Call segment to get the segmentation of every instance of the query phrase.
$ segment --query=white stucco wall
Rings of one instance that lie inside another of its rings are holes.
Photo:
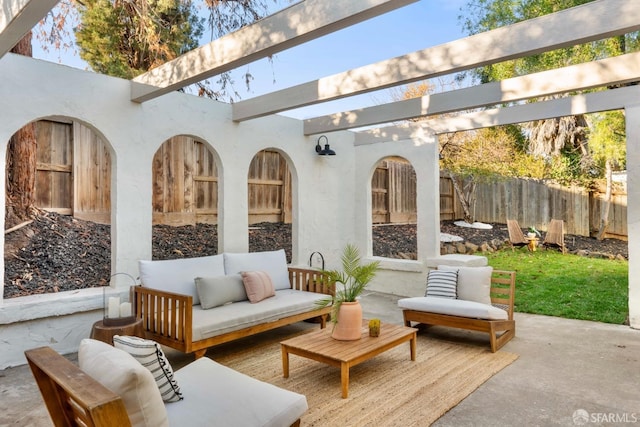
[[[635,329],[640,329],[640,249],[638,240],[633,237],[640,234],[640,168],[636,167],[640,164],[640,104],[629,106],[625,109],[627,144],[627,225],[629,240],[629,260],[628,264],[629,296],[629,316],[630,326]]]
[[[92,127],[112,149],[112,273],[122,272],[138,277],[137,260],[151,258],[152,220],[152,157],[163,142],[175,135],[191,135],[209,144],[219,164],[219,252],[244,252],[248,250],[247,174],[251,160],[258,151],[267,148],[279,149],[290,164],[293,183],[293,221],[292,264],[306,266],[311,252],[322,251],[328,267],[337,267],[342,248],[348,242],[355,242],[370,254],[370,181],[375,162],[389,155],[399,155],[413,162],[419,181],[419,235],[421,260],[413,262],[389,261],[392,280],[377,281],[374,287],[389,293],[411,294],[403,289],[403,283],[414,283],[399,278],[409,270],[413,276],[423,271],[424,259],[437,252],[437,193],[421,189],[437,188],[437,167],[433,139],[354,147],[354,135],[350,132],[337,132],[326,135],[337,156],[318,156],[314,149],[317,137],[304,137],[300,120],[274,115],[237,124],[231,121],[231,107],[226,104],[176,92],[142,104],[130,102],[130,82],[7,53],[0,61],[0,118],[0,168],[5,169],[6,143],[17,130],[31,121],[57,117],[78,120]],[[62,353],[74,351],[82,337],[88,336],[92,324],[101,317],[102,296],[94,289],[42,296],[11,299],[0,303],[0,369],[24,363],[23,350],[47,343]],[[132,284],[125,274],[113,277],[112,286],[123,292]],[[0,174],[0,188],[4,189],[4,174]],[[0,197],[0,205],[4,210],[4,197]]]

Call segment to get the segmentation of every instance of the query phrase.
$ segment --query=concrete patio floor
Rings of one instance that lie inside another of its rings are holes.
[[[436,422],[434,426],[555,426],[640,424],[640,331],[623,326],[516,313],[517,330],[516,337],[501,350],[519,354],[518,360],[494,376]],[[27,365],[0,371],[0,426],[48,426],[52,425]],[[398,297],[377,293],[369,293],[361,298],[366,317],[380,317],[383,321],[402,323],[402,315],[396,304]],[[427,334],[488,347],[488,339],[484,334],[434,327]]]

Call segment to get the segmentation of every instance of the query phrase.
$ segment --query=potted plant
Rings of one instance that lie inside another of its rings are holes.
[[[362,320],[362,310],[358,298],[370,282],[374,278],[379,266],[379,260],[362,265],[358,247],[352,244],[346,244],[341,257],[342,270],[321,270],[335,286],[334,296],[321,300],[317,304],[324,307],[332,303],[331,320],[334,324],[332,334],[333,338],[341,340],[353,340],[361,338]]]
[[[540,237],[540,234],[538,230],[533,226],[530,226],[528,230],[527,237],[529,237],[531,239],[535,238],[536,236]]]

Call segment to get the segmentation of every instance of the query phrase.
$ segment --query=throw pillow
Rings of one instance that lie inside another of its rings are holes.
[[[78,352],[78,365],[87,374],[121,397],[127,411],[132,426],[163,427],[169,426],[166,409],[154,380],[153,375],[129,354],[101,341],[86,338],[81,341]]]
[[[268,273],[263,271],[253,271],[249,272],[242,272],[241,274],[248,299],[252,303],[256,303],[275,295],[275,288]]]
[[[159,344],[154,341],[132,336],[123,336],[115,335],[113,338],[114,346],[125,351],[135,358],[139,363],[150,371],[153,376],[161,395],[163,401],[168,402],[175,402],[183,399],[180,388],[174,378],[174,372],[169,362],[166,358]]]
[[[432,270],[428,272],[426,292],[424,296],[431,297],[435,297],[456,299],[457,295],[456,287],[457,288],[458,271],[446,271]]]
[[[289,289],[291,288],[289,277],[286,254],[283,248],[275,251],[269,251],[245,253],[224,253],[224,268],[225,274],[235,274],[244,271],[264,271],[268,273],[276,290]]]
[[[243,301],[248,299],[242,278],[240,274],[235,274],[231,275],[205,278],[203,277],[195,277],[195,283],[201,305],[203,309],[207,309],[235,302]]]
[[[473,301],[485,304],[491,304],[490,290],[491,286],[491,278],[493,270],[492,266],[478,267],[468,267],[450,266],[440,265],[437,270],[450,271],[458,271],[458,275],[457,298],[462,300]]]

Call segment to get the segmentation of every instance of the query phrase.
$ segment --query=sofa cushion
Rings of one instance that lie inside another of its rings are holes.
[[[80,344],[78,352],[78,361],[80,369],[121,397],[132,425],[136,427],[150,427],[169,426],[166,409],[155,381],[150,371],[144,367],[128,353],[103,342],[91,339],[83,339]]]
[[[428,272],[425,296],[434,297],[451,298],[455,299],[457,296],[456,287],[457,289],[457,279],[458,275],[457,271],[450,271],[432,270]]]
[[[264,271],[269,274],[276,290],[287,289],[291,288],[287,264],[285,251],[281,249],[276,251],[269,251],[246,253],[224,253],[224,262],[225,274],[236,274],[245,271]]]
[[[196,277],[195,282],[196,288],[202,308],[207,309],[230,303],[247,300],[248,299],[242,277],[238,274],[231,274],[233,275],[210,277]]]
[[[458,271],[457,298],[468,301],[473,301],[485,304],[491,304],[490,290],[491,286],[491,278],[493,270],[492,266],[478,267],[465,267],[440,265],[437,270],[450,271]]]
[[[273,427],[290,426],[305,413],[308,408],[307,401],[305,396],[250,377],[220,364],[206,357],[202,357],[175,372],[176,377],[188,395],[184,400],[166,405],[169,421],[172,426],[207,427],[212,426],[262,426]]]
[[[140,363],[151,372],[161,394],[163,401],[170,402],[175,402],[183,398],[180,388],[174,378],[174,372],[160,345],[154,341],[132,336],[126,336],[114,335],[113,342],[115,347],[125,351],[131,355]]]
[[[257,304],[253,304],[248,301],[243,301],[218,307],[212,310],[203,310],[200,305],[193,306],[192,315],[192,340],[197,341],[230,332],[297,314],[311,311],[318,308],[316,302],[325,298],[325,294],[289,289],[276,291],[276,295],[266,299]]]
[[[275,291],[274,286],[268,273],[263,271],[253,271],[249,272],[242,272],[241,274],[248,299],[252,303],[256,303],[270,297],[275,296]]]
[[[199,298],[194,281],[194,277],[212,277],[225,275],[223,255],[221,254],[212,256],[166,260],[159,260],[155,261],[143,260],[139,260],[140,279],[143,286],[170,292],[186,295],[191,295],[193,298],[193,304],[200,304]]]
[[[491,305],[470,301],[458,299],[423,297],[413,297],[398,300],[398,306],[402,309],[406,309],[433,313],[471,318],[490,320],[508,320],[508,314],[506,311]]]

